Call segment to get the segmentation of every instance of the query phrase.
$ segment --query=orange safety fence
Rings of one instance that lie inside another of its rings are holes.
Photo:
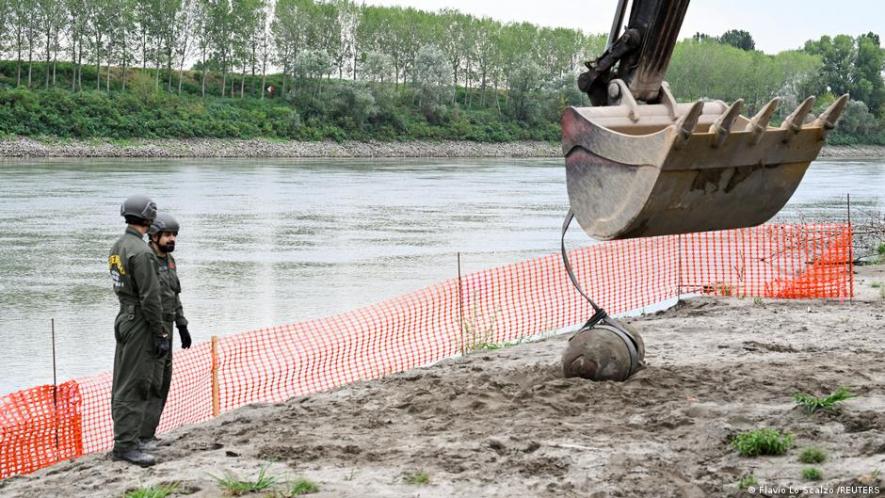
[[[746,229],[691,234],[676,236],[680,242],[679,286],[682,293],[699,292],[724,296],[784,298],[800,299],[807,298],[840,298],[853,297],[851,249],[852,237],[851,226],[846,224],[803,224],[791,225],[773,224]]]
[[[220,338],[174,353],[173,381],[159,432],[200,422],[251,402],[275,402],[411,369],[473,350],[483,344],[501,343],[581,324],[591,316],[592,308],[569,283],[559,253],[451,279],[418,291],[363,308],[322,319],[272,327]],[[852,298],[851,226],[844,224],[766,225],[754,228],[607,242],[570,251],[570,259],[579,282],[601,306],[614,315],[651,306],[687,293],[784,298]],[[111,376],[108,372],[67,382],[58,387],[40,386],[0,397],[0,478],[26,473],[83,454],[107,450],[113,445],[113,426],[110,413]]]
[[[0,399],[0,477],[4,478],[12,475],[29,473],[56,462],[77,457],[83,454],[81,415],[82,398],[77,381],[71,380],[58,386],[44,385],[15,392]]]

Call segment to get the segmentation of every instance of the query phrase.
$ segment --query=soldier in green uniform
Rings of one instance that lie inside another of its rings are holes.
[[[111,407],[114,426],[114,448],[111,457],[144,466],[154,465],[156,458],[140,449],[139,438],[152,391],[159,392],[160,387],[155,380],[171,347],[169,332],[164,325],[159,272],[157,259],[143,238],[156,215],[156,204],[146,196],[137,195],[126,199],[120,208],[128,226],[125,232],[112,247],[108,261],[114,291],[120,301],[120,310],[115,321],[116,348],[113,373]]]
[[[180,297],[181,285],[177,275],[176,262],[172,255],[180,227],[177,221],[170,215],[163,213],[157,215],[149,230],[150,246],[157,258],[159,269],[163,311],[163,321],[171,335],[173,323],[177,326],[181,339],[182,349],[188,349],[191,345],[191,338],[187,328],[188,322],[184,315]],[[142,450],[151,451],[156,448],[158,441],[155,435],[168,394],[172,375],[172,356],[171,351],[163,359],[162,369],[157,372],[161,375],[156,381],[160,386],[160,390],[151,392],[147,413],[144,418],[140,435]]]

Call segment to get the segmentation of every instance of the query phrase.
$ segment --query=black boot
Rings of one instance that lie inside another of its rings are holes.
[[[142,451],[151,452],[156,450],[161,442],[161,440],[155,437],[139,439],[138,449]]]
[[[144,467],[148,467],[156,464],[156,458],[153,456],[138,449],[132,449],[120,451],[115,449],[112,453],[112,460],[123,460]]]

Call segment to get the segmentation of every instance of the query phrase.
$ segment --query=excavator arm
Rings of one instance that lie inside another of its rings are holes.
[[[730,104],[720,101],[676,102],[664,77],[690,0],[633,0],[625,30],[626,0],[620,0],[605,52],[587,65],[588,70],[579,77],[579,88],[589,95],[592,106],[566,108],[562,118],[562,141],[571,211],[589,236],[604,240],[695,232],[754,226],[769,220],[785,205],[801,181],[810,163],[815,159],[849,98],[844,94],[815,119],[809,117],[815,97],[807,97],[776,127],[768,125],[782,99],[775,97],[751,117],[741,115],[742,98]]]
[[[664,76],[690,0],[634,0],[627,28],[621,31],[628,0],[619,0],[618,8],[604,53],[594,61],[586,63],[588,70],[578,78],[579,88],[589,96],[594,106],[608,105],[610,101],[618,99],[617,86],[613,87],[613,96],[609,98],[609,86],[612,79],[624,80],[635,100],[648,103],[658,103]]]

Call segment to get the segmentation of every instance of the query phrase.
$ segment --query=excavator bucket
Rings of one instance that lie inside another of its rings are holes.
[[[729,105],[719,101],[677,105],[671,96],[661,104],[637,105],[626,88],[620,105],[566,109],[562,119],[563,151],[566,157],[567,187],[572,211],[585,232],[596,239],[607,240],[756,226],[772,218],[788,201],[822,147],[827,133],[833,128],[848,99],[847,95],[842,96],[817,118],[810,121],[806,119],[813,106],[813,96],[804,101],[776,128],[768,124],[780,100],[774,99],[751,118],[740,115],[742,100]]]

